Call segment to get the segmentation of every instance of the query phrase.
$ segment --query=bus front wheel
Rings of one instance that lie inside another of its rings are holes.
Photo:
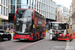
[[[11,39],[11,34],[8,38],[9,42]]]
[[[2,36],[1,38],[0,36],[0,42],[4,41],[3,40]]]

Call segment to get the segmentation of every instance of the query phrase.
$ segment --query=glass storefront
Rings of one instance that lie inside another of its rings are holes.
[[[15,4],[15,0],[11,0],[11,4]]]
[[[11,13],[15,13],[15,5],[11,5]]]
[[[34,7],[36,7],[36,0],[34,0]]]
[[[23,5],[22,8],[26,8],[28,7]]]
[[[17,0],[17,4],[21,4],[21,0]]]
[[[47,18],[51,19],[56,20],[55,17],[56,19],[55,15],[56,17],[56,3],[54,1],[50,0],[18,0],[14,1],[16,0],[11,0],[12,2],[11,6],[12,4],[11,8],[12,7],[10,11],[13,13],[13,11],[14,13],[16,9],[21,8],[29,8],[34,9],[42,14]]]
[[[37,10],[38,8],[38,0],[37,2]]]
[[[8,14],[8,9],[6,7],[6,17]]]
[[[31,6],[33,6],[33,0],[31,0]]]
[[[1,3],[1,1],[3,0],[0,0],[0,5]]]
[[[0,0],[0,17],[4,20],[8,20],[8,0]]]
[[[0,5],[0,14],[2,14],[1,11],[2,13],[1,7]]]
[[[17,9],[22,7],[21,6],[21,5],[17,5]]]
[[[5,15],[5,7],[3,7],[3,15]]]
[[[30,7],[31,3],[31,0],[28,0],[28,4]]]
[[[3,0],[3,5],[5,5],[5,0]]]
[[[22,5],[27,5],[28,4],[28,0],[22,0]]]
[[[8,0],[6,0],[6,6],[8,6]]]

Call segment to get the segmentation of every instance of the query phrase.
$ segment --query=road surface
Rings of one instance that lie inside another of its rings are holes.
[[[71,41],[73,42],[65,41],[49,41],[49,33],[46,33],[46,37],[43,39],[35,42],[25,41],[20,41],[16,40],[6,41],[0,42],[0,50],[75,50],[75,40]]]

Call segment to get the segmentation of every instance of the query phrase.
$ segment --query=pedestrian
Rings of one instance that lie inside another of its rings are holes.
[[[49,35],[49,40],[52,40],[53,39],[52,34],[52,29],[51,29],[48,31]]]
[[[55,39],[57,42],[58,38],[58,27],[55,32]]]
[[[9,28],[8,29],[7,27],[6,32],[9,33]]]

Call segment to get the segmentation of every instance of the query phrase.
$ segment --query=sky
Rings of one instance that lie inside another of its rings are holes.
[[[60,4],[68,8],[69,9],[72,2],[72,0],[53,0],[58,4]]]

